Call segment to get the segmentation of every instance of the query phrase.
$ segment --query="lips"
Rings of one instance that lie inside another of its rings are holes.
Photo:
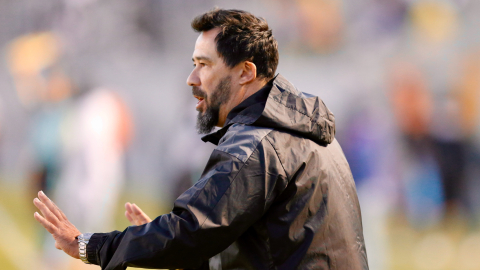
[[[204,98],[199,96],[194,95],[195,98],[197,98],[198,102],[196,106],[196,110],[199,110],[200,108],[204,102]]]
[[[198,102],[196,106],[196,111],[197,109],[198,111],[204,102],[206,94],[205,96],[205,94],[201,89],[197,87],[193,87],[192,89],[192,93],[194,97],[198,100]]]

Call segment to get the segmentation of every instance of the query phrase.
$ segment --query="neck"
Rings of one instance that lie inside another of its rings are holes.
[[[263,87],[267,84],[267,81],[264,79],[260,80],[255,80],[251,83],[245,86],[245,90],[241,100],[239,101],[237,105],[252,95],[257,92]]]
[[[221,109],[219,113],[219,121],[217,125],[219,127],[223,126],[230,111],[246,99],[258,91],[264,86],[266,85],[268,81],[264,79],[259,80],[255,80],[252,82],[241,86],[238,90],[236,94],[234,94],[223,110]]]

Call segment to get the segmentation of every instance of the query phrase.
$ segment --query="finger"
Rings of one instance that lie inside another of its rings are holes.
[[[42,216],[37,212],[34,213],[34,218],[50,233],[53,235],[56,231],[56,227],[48,221]]]
[[[125,208],[128,213],[133,214],[132,208],[130,203],[128,201],[125,205]]]
[[[133,225],[138,225],[136,226],[142,225],[151,221],[151,220],[136,204],[127,202],[125,205],[126,213],[127,215],[127,212],[129,216]]]
[[[60,220],[66,219],[66,217],[64,214],[54,202],[43,193],[43,191],[39,191],[38,194],[39,199],[45,204],[56,217]]]
[[[133,204],[132,205],[132,209],[134,214],[138,216],[145,216],[145,214],[135,203]]]
[[[58,219],[50,210],[44,203],[37,198],[35,198],[33,202],[34,202],[34,204],[41,212],[44,218],[48,220],[51,223],[55,225],[58,225],[59,220]]]
[[[148,222],[145,217],[145,215],[141,209],[135,204],[132,204],[132,209],[135,216],[136,222],[140,224],[137,225],[142,225]]]
[[[144,224],[150,222],[151,220],[148,216],[148,215],[143,212],[136,204],[133,204],[132,207],[136,215],[143,225]]]
[[[144,224],[145,223],[142,219],[141,217],[137,216],[132,213],[128,213],[128,217],[131,222],[132,226],[133,225],[139,226]]]
[[[125,215],[126,217],[132,225],[136,225],[136,224],[128,212],[129,211],[125,211]]]
[[[132,204],[128,203],[128,205],[126,205],[126,215],[128,212],[128,217],[130,218],[132,225],[140,225],[138,219],[137,215],[134,212]]]

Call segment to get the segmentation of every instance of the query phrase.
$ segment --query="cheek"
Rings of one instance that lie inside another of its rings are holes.
[[[207,102],[208,104],[208,100],[211,99],[212,93],[214,92],[215,88],[214,82],[213,84],[211,80],[206,80],[202,81],[202,86],[201,86],[206,96],[205,99]]]
[[[220,77],[221,79],[224,75],[224,71],[216,65],[212,66],[208,66],[203,67],[199,72],[199,76],[202,80],[202,84],[206,86],[208,85],[210,91],[212,91],[219,80]]]

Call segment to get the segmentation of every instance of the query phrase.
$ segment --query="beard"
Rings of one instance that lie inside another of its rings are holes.
[[[223,77],[209,97],[199,88],[194,86],[192,89],[192,93],[197,96],[204,97],[204,101],[206,105],[206,108],[204,112],[200,111],[198,112],[197,119],[196,127],[199,134],[206,134],[210,133],[219,122],[219,114],[221,105],[229,100],[231,95],[231,76]]]

